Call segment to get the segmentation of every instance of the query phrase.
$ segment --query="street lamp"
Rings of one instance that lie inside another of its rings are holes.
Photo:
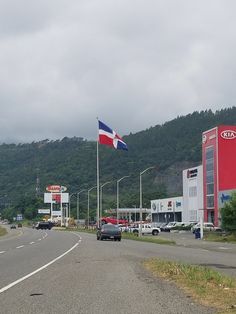
[[[76,193],[72,193],[69,197],[69,211],[68,215],[70,219],[71,208],[71,204],[70,206],[71,202],[71,197],[75,195],[76,195]]]
[[[84,192],[85,191],[87,190],[83,189],[77,193],[77,223],[78,225],[79,217],[79,197],[80,193]]]
[[[136,205],[133,205],[133,206],[135,209],[134,215],[135,219],[135,224],[136,222],[136,216],[137,212]]]
[[[150,167],[149,167],[144,170],[141,172],[140,173],[140,216],[139,221],[140,219],[139,232],[139,236],[141,236],[142,232],[142,175],[149,170],[154,168],[154,166]]]
[[[87,227],[89,227],[89,221],[90,211],[90,207],[89,200],[90,202],[89,197],[90,191],[91,191],[97,187],[98,186],[95,186],[89,189],[88,190],[88,200],[87,215]]]
[[[67,215],[68,213],[66,225],[68,226],[68,221],[70,217],[71,211],[71,197],[75,195],[76,195],[76,193],[72,193],[69,197],[69,207],[68,211]]]
[[[102,216],[102,191],[103,187],[112,182],[113,181],[108,181],[106,182],[100,186],[100,210],[99,221],[97,223],[98,226],[100,226],[100,220]]]
[[[118,220],[119,216],[118,218],[119,203],[119,182],[126,178],[130,177],[129,174],[128,176],[124,176],[121,178],[117,180],[117,223],[118,225]]]

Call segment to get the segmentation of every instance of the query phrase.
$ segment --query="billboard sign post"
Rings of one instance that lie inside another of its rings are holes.
[[[46,191],[49,193],[44,193],[44,203],[48,203],[52,206],[49,207],[51,208],[47,210],[51,213],[51,221],[56,215],[56,217],[61,219],[61,225],[64,225],[64,221],[63,206],[64,203],[68,203],[69,201],[69,194],[67,193],[63,193],[67,191],[67,189],[65,186],[57,185],[50,185],[46,187]],[[58,205],[56,208],[57,210],[54,209],[54,204],[59,204],[59,211],[58,209]]]

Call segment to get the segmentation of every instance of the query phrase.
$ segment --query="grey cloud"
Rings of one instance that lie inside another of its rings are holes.
[[[110,1],[106,0],[60,1],[0,1],[0,86],[0,142],[13,140],[22,142],[50,138],[55,139],[67,136],[82,136],[89,139],[96,138],[97,131],[96,116],[105,121],[121,135],[139,131],[174,118],[178,115],[187,114],[196,110],[211,109],[215,110],[234,105],[235,91],[234,85],[235,67],[234,57],[236,48],[233,41],[236,23],[233,14],[236,8],[235,1],[163,1],[150,0]]]

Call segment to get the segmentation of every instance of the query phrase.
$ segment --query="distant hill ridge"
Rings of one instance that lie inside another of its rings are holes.
[[[222,124],[236,125],[236,107],[233,107],[214,112],[207,110],[178,117],[162,125],[158,125],[134,134],[130,134],[123,137],[129,148],[129,151],[116,151],[101,144],[99,148],[100,158],[100,183],[113,180],[113,183],[106,186],[104,193],[104,205],[108,208],[116,206],[116,181],[123,176],[130,175],[120,186],[121,196],[120,205],[133,207],[139,205],[139,172],[150,166],[156,166],[156,168],[145,174],[143,181],[144,205],[150,206],[149,200],[154,198],[180,195],[182,191],[182,169],[201,164],[201,137],[203,131]],[[96,142],[86,140],[80,137],[66,138],[54,141],[47,140],[25,144],[0,144],[0,181],[1,195],[8,199],[12,204],[17,204],[21,198],[34,196],[36,192],[36,177],[42,193],[48,184],[60,184],[66,186],[70,193],[77,192],[83,188],[89,188],[96,185]],[[81,206],[86,207],[85,201]]]

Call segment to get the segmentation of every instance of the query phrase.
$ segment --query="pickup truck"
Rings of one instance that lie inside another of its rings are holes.
[[[158,235],[161,231],[159,227],[152,226],[151,224],[142,224],[142,230],[141,228],[142,235],[150,234],[154,235]],[[130,228],[130,232],[137,235],[139,234],[139,226],[135,227]]]

